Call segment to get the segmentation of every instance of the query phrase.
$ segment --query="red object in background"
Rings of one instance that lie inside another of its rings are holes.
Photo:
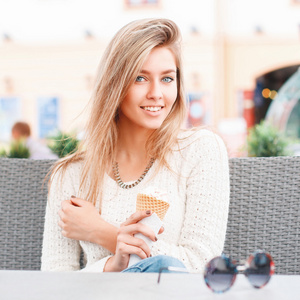
[[[243,91],[243,107],[244,107],[243,111],[243,115],[247,125],[247,130],[255,125],[255,107],[253,98],[254,94],[254,92],[252,91]]]

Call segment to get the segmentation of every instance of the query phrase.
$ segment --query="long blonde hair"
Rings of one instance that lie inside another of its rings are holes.
[[[168,47],[175,57],[177,68],[177,83],[178,93],[177,98],[169,114],[161,126],[151,134],[146,146],[147,154],[158,161],[158,168],[168,166],[166,158],[169,153],[177,142],[177,137],[186,115],[185,99],[183,88],[181,51],[181,37],[179,29],[173,21],[166,19],[146,19],[134,21],[119,30],[109,44],[100,62],[96,78],[95,87],[91,99],[91,110],[90,117],[86,125],[85,136],[77,152],[59,161],[54,168],[53,175],[61,168],[65,170],[69,164],[78,161],[83,161],[82,174],[80,181],[80,188],[85,194],[80,196],[94,204],[101,193],[102,186],[105,173],[115,157],[118,134],[118,113],[120,105],[127,93],[129,87],[135,80],[147,56],[154,47]]]

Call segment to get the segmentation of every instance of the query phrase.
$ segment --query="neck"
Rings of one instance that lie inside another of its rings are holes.
[[[125,121],[119,123],[119,132],[117,144],[117,150],[116,155],[114,159],[118,164],[119,175],[123,182],[134,181],[140,178],[141,174],[145,172],[146,168],[149,164],[150,158],[146,150],[146,144],[153,130],[146,129],[142,127],[136,126],[129,124]],[[110,173],[114,179],[115,177],[112,168]]]
[[[139,130],[140,129],[135,129],[131,128],[130,130],[126,130],[126,128],[122,128],[122,126],[120,126],[119,136],[117,148],[117,161],[124,159],[128,161],[148,161],[149,159],[146,153],[146,144],[148,139],[152,132],[143,128]]]

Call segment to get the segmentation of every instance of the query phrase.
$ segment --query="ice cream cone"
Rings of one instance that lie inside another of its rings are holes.
[[[151,211],[156,213],[160,220],[163,220],[167,211],[169,207],[169,203],[154,196],[141,193],[140,192],[137,196],[136,209],[138,211],[142,211],[151,210]]]
[[[163,224],[162,221],[169,207],[169,203],[167,202],[168,198],[166,193],[160,192],[155,189],[150,187],[137,195],[136,207],[136,211],[143,211],[150,210],[154,213],[152,215],[143,219],[138,222],[148,226],[153,230],[156,236]],[[151,250],[153,242],[150,238],[138,232],[134,236],[145,241]],[[128,266],[130,266],[140,261],[142,259],[135,254],[131,254]]]

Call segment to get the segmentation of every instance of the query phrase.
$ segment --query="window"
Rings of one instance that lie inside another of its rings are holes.
[[[11,137],[11,129],[14,123],[20,119],[21,117],[21,102],[19,98],[17,97],[0,97],[0,142],[3,141],[9,141]]]
[[[59,100],[57,97],[53,97],[49,96],[51,97],[40,97],[37,99],[38,105],[38,115],[39,137],[42,138],[46,138],[50,135],[55,133],[55,130],[57,130],[59,126]]]

